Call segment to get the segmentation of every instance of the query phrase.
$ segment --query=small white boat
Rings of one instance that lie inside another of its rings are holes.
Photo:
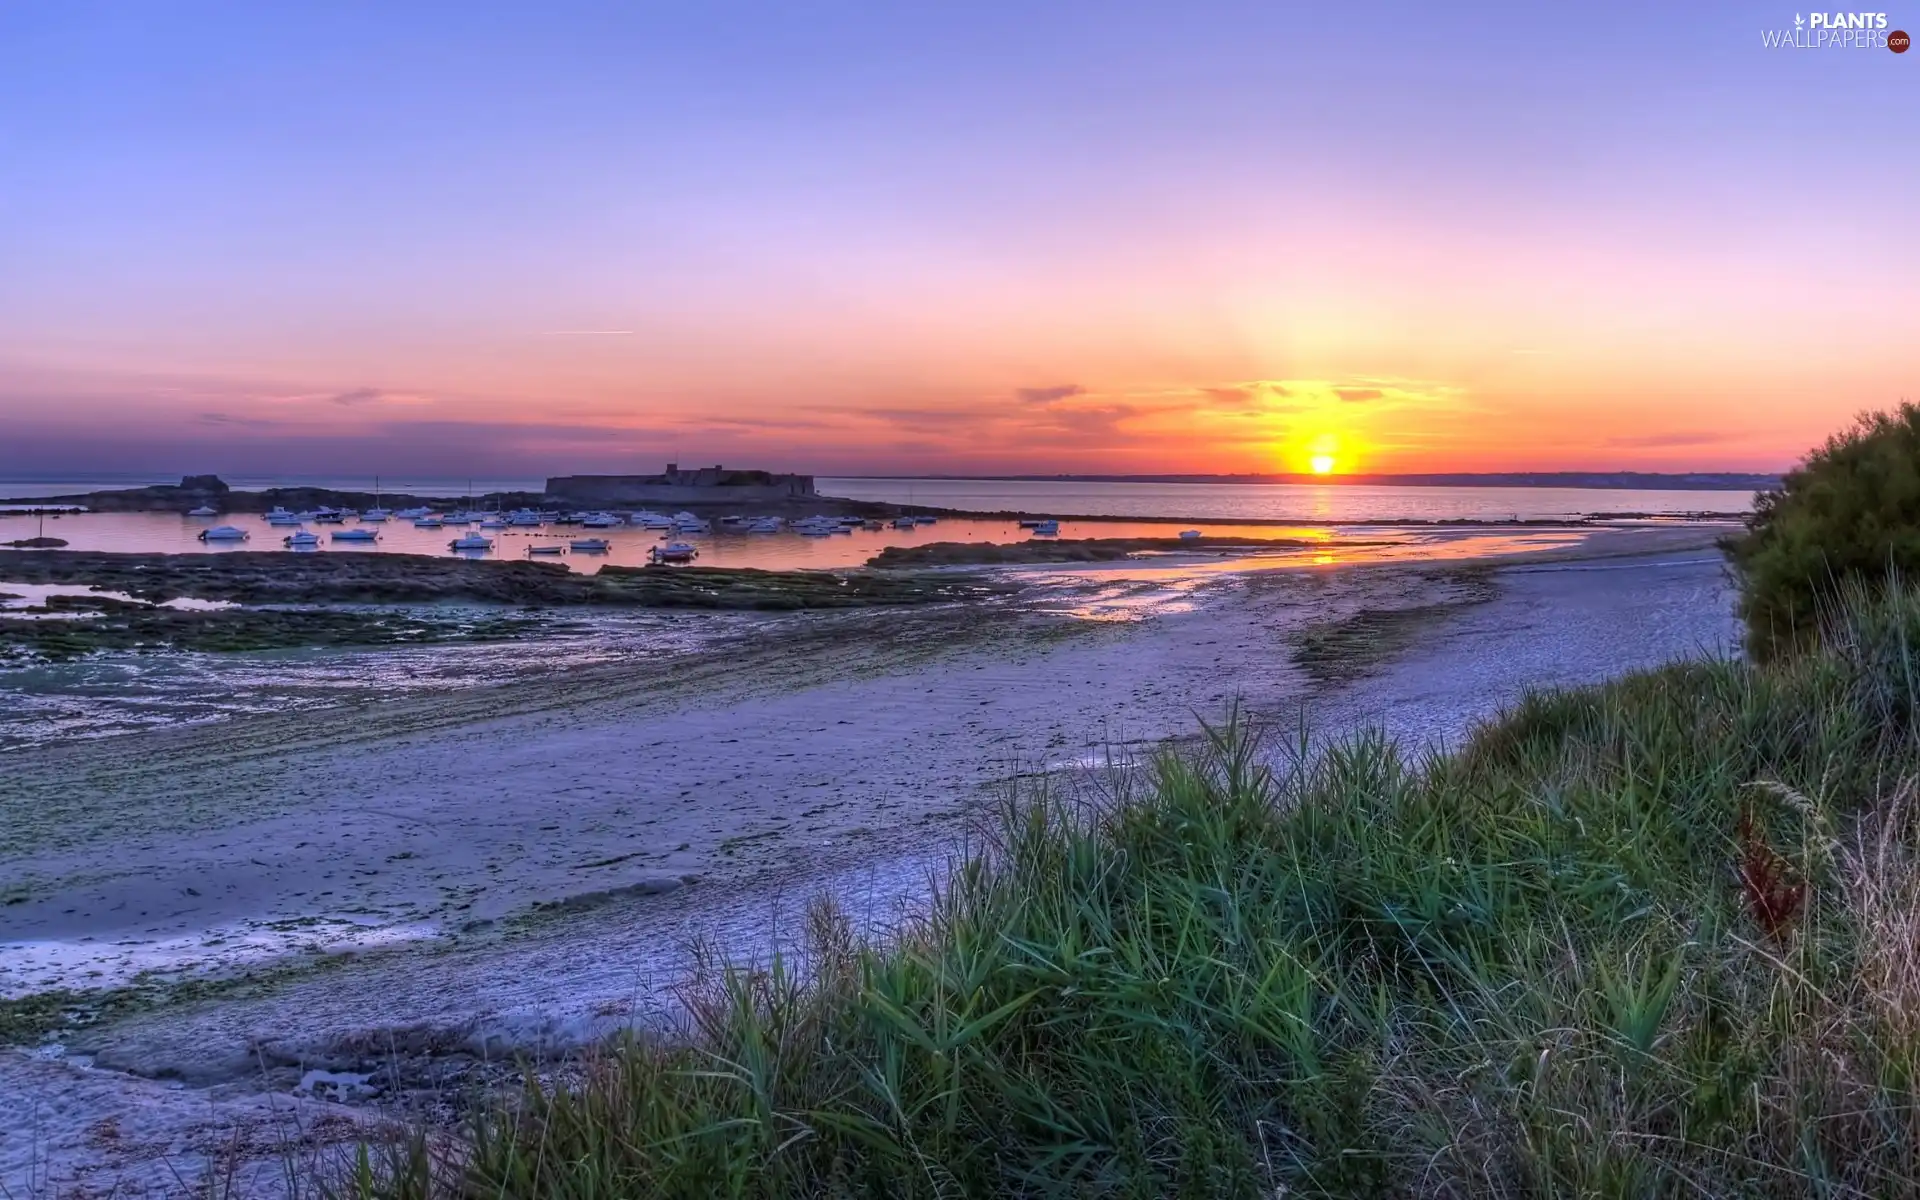
[[[597,512],[584,515],[579,522],[584,528],[613,528],[623,524],[622,519],[612,513],[602,512]]]
[[[1186,530],[1179,532],[1178,537],[1184,540],[1198,539],[1203,536],[1200,530]]]
[[[306,530],[302,530],[282,539],[283,544],[290,549],[313,549],[320,547],[321,539],[317,534]]]
[[[698,557],[698,549],[693,545],[682,542],[669,542],[664,545],[654,547],[649,550],[649,559],[654,562],[689,562]]]
[[[1043,520],[1036,523],[1031,527],[1033,534],[1040,536],[1053,536],[1059,534],[1059,522],[1055,520]]]
[[[424,516],[413,520],[414,527],[422,529],[440,529],[443,525],[442,519],[431,516]]]
[[[689,512],[681,512],[674,515],[672,519],[671,528],[674,532],[685,533],[707,532],[710,528],[709,522]]]
[[[440,519],[444,523],[450,525],[465,525],[473,523],[479,519],[478,515],[464,511],[456,511],[443,515]],[[429,514],[423,512],[419,515],[424,516]]]
[[[480,527],[483,529],[504,529],[508,527],[508,522],[497,516],[490,516],[480,521]]]
[[[197,536],[202,542],[221,541],[238,541],[247,540],[250,535],[246,530],[229,525],[221,525],[200,531]]]
[[[493,540],[475,533],[469,533],[452,540],[449,544],[450,549],[456,551],[478,551],[491,550],[494,544]]]
[[[919,525],[931,525],[938,523],[938,517],[931,515],[918,515],[914,517],[915,523]]]
[[[583,538],[571,540],[569,544],[570,549],[574,551],[592,553],[604,553],[610,551],[612,544],[607,538]]]
[[[190,517],[212,517],[218,515],[218,510],[210,506],[202,505],[189,511],[186,515]]]
[[[378,535],[374,530],[360,528],[335,531],[330,534],[331,540],[335,542],[368,543],[376,542]]]
[[[275,507],[263,516],[268,525],[277,527],[294,526],[301,524],[303,520],[302,516],[293,513],[281,507]]]
[[[361,522],[386,522],[392,514],[389,510],[377,507],[366,510],[360,517]]]
[[[314,511],[311,515],[311,520],[317,523],[337,524],[344,523],[347,514],[345,510],[339,510],[327,508],[323,508]]]
[[[521,509],[509,514],[506,520],[508,525],[516,527],[537,527],[543,523],[543,518],[541,514],[533,510]]]
[[[893,528],[898,529],[912,529],[916,527],[917,523],[913,517],[903,516],[895,519],[891,523]]]
[[[551,545],[543,544],[541,545],[531,545],[527,547],[527,554],[531,556],[540,555],[559,555],[564,553],[566,548],[556,544]]]
[[[780,517],[761,517],[748,522],[745,527],[745,531],[749,533],[778,533],[782,524]]]
[[[673,528],[673,518],[662,514],[645,510],[641,510],[630,513],[629,522],[634,525],[653,530],[664,530]]]
[[[392,514],[395,518],[411,520],[426,516],[432,511],[428,507],[421,506],[396,511]]]

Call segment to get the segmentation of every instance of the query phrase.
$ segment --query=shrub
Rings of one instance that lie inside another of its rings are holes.
[[[1741,587],[1741,614],[1747,626],[1749,652],[1761,660],[1810,643],[1823,609],[1830,606],[1845,580],[1883,581],[1891,571],[1920,570],[1920,406],[1904,402],[1896,412],[1862,415],[1853,428],[1835,435],[1784,478],[1781,488],[1761,493],[1745,533],[1724,543]]]

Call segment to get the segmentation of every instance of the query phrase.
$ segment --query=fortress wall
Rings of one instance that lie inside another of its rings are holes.
[[[812,476],[781,476],[773,484],[736,486],[687,486],[648,482],[642,477],[599,476],[551,477],[546,483],[546,495],[553,499],[577,505],[626,506],[632,505],[745,504],[776,502],[815,496]]]

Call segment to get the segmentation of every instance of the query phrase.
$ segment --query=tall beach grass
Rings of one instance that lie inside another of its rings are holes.
[[[1376,733],[1324,748],[1275,745],[1238,719],[1210,728],[1200,750],[1160,757],[1141,780],[1093,806],[1042,789],[1008,801],[993,849],[955,870],[925,919],[885,946],[860,945],[838,913],[817,909],[808,968],[724,972],[694,997],[688,1038],[612,1049],[566,1090],[528,1089],[452,1142],[372,1158],[348,1188],[368,1194],[510,1196],[1372,1196],[1920,1196],[1920,593],[1898,586],[1853,589],[1829,612],[1816,650],[1759,667],[1735,660],[1681,664],[1589,689],[1531,694],[1453,754],[1414,759]]]

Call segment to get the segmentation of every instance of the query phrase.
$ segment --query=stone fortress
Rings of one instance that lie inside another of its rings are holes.
[[[660,475],[581,475],[549,477],[544,487],[547,500],[575,507],[666,505],[766,504],[812,499],[816,494],[812,475],[778,474],[760,470],[732,470],[718,465],[687,470],[670,463]]]

